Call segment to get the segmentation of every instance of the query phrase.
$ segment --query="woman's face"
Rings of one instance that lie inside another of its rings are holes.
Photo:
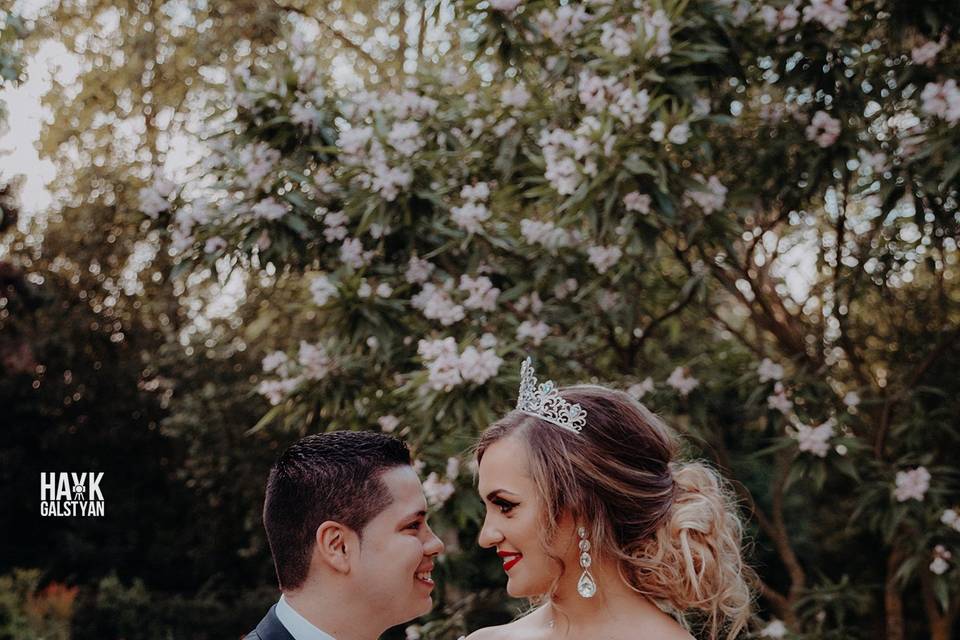
[[[529,473],[529,459],[526,445],[520,437],[510,436],[497,441],[486,449],[479,466],[479,491],[487,509],[478,544],[485,548],[495,548],[502,560],[504,569],[508,576],[507,591],[512,597],[531,597],[547,594],[553,582],[561,573],[561,566],[549,557],[542,547],[540,517],[544,502]],[[572,518],[564,516],[559,524],[556,544],[550,544],[549,551],[553,556],[562,558],[568,568],[572,557],[576,565],[576,542]]]

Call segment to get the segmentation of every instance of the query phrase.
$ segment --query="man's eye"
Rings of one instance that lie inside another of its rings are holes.
[[[421,522],[419,520],[411,523],[405,528],[409,529],[414,530],[419,530],[421,526]]]

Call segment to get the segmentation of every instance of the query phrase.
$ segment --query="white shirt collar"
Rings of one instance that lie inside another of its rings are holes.
[[[336,639],[318,628],[300,614],[288,603],[282,594],[275,609],[276,616],[295,640],[334,640]]]

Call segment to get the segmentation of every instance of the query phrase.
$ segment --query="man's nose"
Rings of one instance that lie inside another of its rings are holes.
[[[425,554],[426,555],[432,556],[441,554],[444,550],[445,546],[443,542],[433,531],[434,530],[428,528],[430,537],[424,546]]]

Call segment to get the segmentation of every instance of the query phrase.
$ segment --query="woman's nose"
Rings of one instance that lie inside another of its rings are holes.
[[[478,541],[479,545],[484,548],[490,548],[495,546],[504,539],[502,533],[498,530],[485,518],[484,522],[479,534]]]

